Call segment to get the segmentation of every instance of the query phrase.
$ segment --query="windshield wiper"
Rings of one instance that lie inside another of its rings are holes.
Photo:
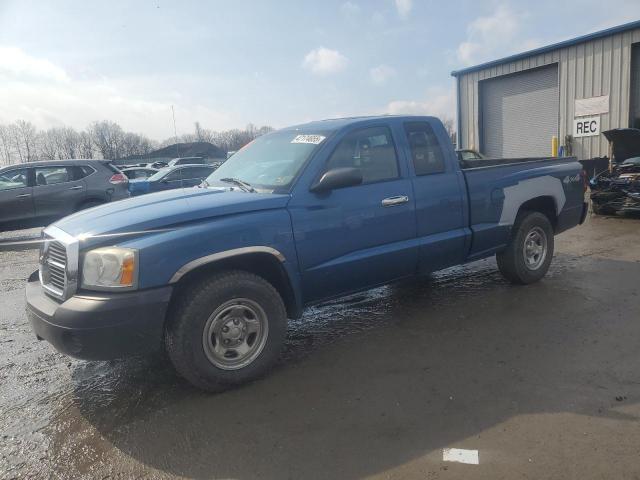
[[[249,192],[251,193],[256,192],[255,188],[253,187],[248,183],[236,178],[226,177],[228,178],[223,178],[219,179],[220,181],[228,183],[231,183],[238,186],[245,191]]]

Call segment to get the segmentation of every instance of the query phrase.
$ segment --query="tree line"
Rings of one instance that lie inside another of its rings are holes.
[[[87,158],[117,159],[135,155],[144,155],[156,149],[176,143],[195,142],[210,142],[225,151],[237,150],[259,136],[274,129],[268,126],[259,127],[249,123],[245,129],[234,129],[223,131],[214,131],[202,127],[199,122],[195,123],[194,131],[177,137],[171,137],[161,142],[156,141],[138,133],[125,131],[115,122],[107,120],[93,122],[86,129],[79,131],[69,127],[55,127],[40,131],[30,122],[22,120],[9,124],[0,124],[0,164],[4,165],[42,160],[55,160],[75,158]]]

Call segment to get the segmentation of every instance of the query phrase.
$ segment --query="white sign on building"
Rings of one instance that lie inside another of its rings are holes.
[[[600,116],[594,116],[592,117],[583,117],[574,119],[573,136],[576,138],[592,136],[596,136],[600,134]]]
[[[575,117],[605,114],[609,112],[609,95],[579,99],[575,99]]]

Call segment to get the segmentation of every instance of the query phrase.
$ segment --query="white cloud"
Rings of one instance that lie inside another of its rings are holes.
[[[430,115],[435,116],[441,119],[454,119],[456,107],[455,102],[455,92],[453,88],[432,87],[427,90],[424,100],[397,100],[389,102],[383,112],[389,114]]]
[[[73,78],[61,67],[45,59],[34,57],[15,47],[0,46],[0,123],[9,123],[19,119],[30,121],[40,128],[66,125],[83,130],[93,121],[105,119],[116,121],[126,130],[143,133],[157,139],[163,139],[172,134],[171,104],[176,102],[176,120],[179,126],[190,129],[196,119],[209,128],[217,129],[228,128],[233,121],[227,114],[213,110],[203,105],[178,103],[179,96],[171,91],[163,93],[164,98],[150,98],[134,92],[139,90],[138,83],[149,84],[149,79],[110,79],[82,80]]]
[[[18,78],[23,79],[46,81],[65,82],[69,80],[65,71],[47,60],[35,58],[28,55],[19,48],[7,46],[0,46],[0,79],[7,80]]]
[[[369,71],[372,82],[377,85],[382,85],[397,74],[396,70],[393,67],[383,64],[372,68]]]
[[[348,59],[344,55],[337,51],[323,47],[319,47],[307,53],[302,63],[303,67],[315,74],[324,75],[335,74],[345,69],[348,63]]]
[[[395,6],[398,13],[401,18],[407,18],[412,9],[413,5],[413,0],[394,0]]]
[[[347,16],[348,17],[354,17],[360,14],[361,10],[360,6],[357,4],[351,1],[347,1],[341,5],[340,9],[343,15]]]
[[[523,15],[515,13],[507,5],[501,5],[489,16],[478,17],[467,26],[467,39],[458,46],[457,51],[458,60],[466,66],[489,58],[497,53],[502,53],[520,48],[523,44],[515,41],[520,29]]]

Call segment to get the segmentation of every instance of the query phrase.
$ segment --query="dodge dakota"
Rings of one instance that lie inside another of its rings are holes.
[[[459,160],[441,122],[434,117],[386,116],[318,121],[283,129],[257,138],[225,162],[198,187],[164,191],[100,206],[67,217],[44,229],[39,269],[30,276],[26,288],[27,313],[37,338],[49,341],[58,351],[83,359],[109,359],[164,348],[178,373],[199,388],[214,392],[263,375],[275,362],[285,337],[288,318],[299,318],[305,306],[405,278],[496,255],[499,269],[511,283],[528,284],[542,279],[549,267],[554,252],[554,235],[582,223],[586,214],[584,173],[574,158],[485,159]]]

